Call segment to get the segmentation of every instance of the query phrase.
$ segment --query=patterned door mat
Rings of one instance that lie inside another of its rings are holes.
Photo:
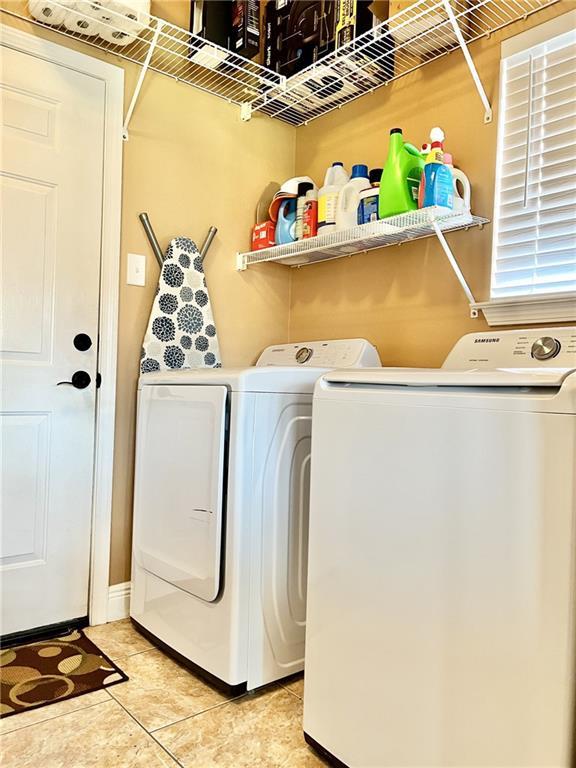
[[[74,630],[68,634],[48,641],[37,642],[6,649],[0,651],[0,717],[5,717],[98,690],[128,680],[127,676],[80,630]]]

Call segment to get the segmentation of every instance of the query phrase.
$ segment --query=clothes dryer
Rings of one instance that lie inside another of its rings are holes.
[[[130,616],[144,634],[221,687],[238,694],[302,670],[304,649],[312,392],[316,379],[332,367],[379,366],[377,350],[361,338],[270,346],[263,352],[255,366],[244,369],[196,369],[142,374],[139,382],[133,536],[133,573]]]

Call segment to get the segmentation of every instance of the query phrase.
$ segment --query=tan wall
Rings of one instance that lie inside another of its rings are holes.
[[[377,345],[384,364],[406,366],[438,366],[454,342],[465,332],[482,331],[487,327],[483,319],[470,320],[467,301],[437,241],[426,240],[293,270],[290,330],[290,340],[364,336]],[[498,109],[491,124],[483,125],[483,109],[461,54],[457,51],[348,106],[297,130],[296,174],[309,174],[321,185],[326,167],[335,160],[341,160],[350,169],[354,162],[380,168],[386,160],[389,128],[403,127],[405,139],[419,145],[427,140],[430,128],[439,124],[446,132],[446,149],[454,154],[456,165],[464,170],[473,184],[472,204],[474,213],[492,218]],[[488,299],[492,227],[452,234],[447,237],[477,300]],[[571,0],[558,3],[551,8],[470,46],[491,103],[497,107],[500,48],[501,40],[575,7]]]
[[[288,335],[290,272],[279,266],[265,266],[238,274],[235,270],[235,252],[247,249],[255,204],[262,189],[272,180],[281,181],[294,173],[295,129],[266,118],[256,118],[247,123],[240,122],[239,107],[152,72],[147,77],[130,126],[130,138],[124,147],[117,402],[110,583],[119,583],[130,579],[130,554],[136,386],[141,345],[158,276],[158,268],[136,215],[143,210],[148,212],[162,247],[175,235],[188,235],[201,241],[211,223],[219,230],[206,261],[206,275],[211,294],[224,364],[232,366],[251,364],[265,345],[285,341]],[[147,255],[147,283],[145,288],[125,285],[127,252],[142,253]],[[2,14],[1,23],[13,24],[26,31],[97,56],[96,50]],[[153,12],[186,27],[189,2],[166,2],[153,5]],[[114,56],[99,56],[126,69],[125,102],[127,106],[139,70]]]

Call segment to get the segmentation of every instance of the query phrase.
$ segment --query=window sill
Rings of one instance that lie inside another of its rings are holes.
[[[550,296],[532,297],[520,297],[512,299],[495,300],[470,305],[472,311],[482,311],[487,321],[489,326],[568,322],[576,320],[576,293],[558,294]]]

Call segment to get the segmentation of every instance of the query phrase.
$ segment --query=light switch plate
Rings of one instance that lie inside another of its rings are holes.
[[[145,286],[146,280],[146,257],[141,254],[128,253],[127,264],[127,285]]]

